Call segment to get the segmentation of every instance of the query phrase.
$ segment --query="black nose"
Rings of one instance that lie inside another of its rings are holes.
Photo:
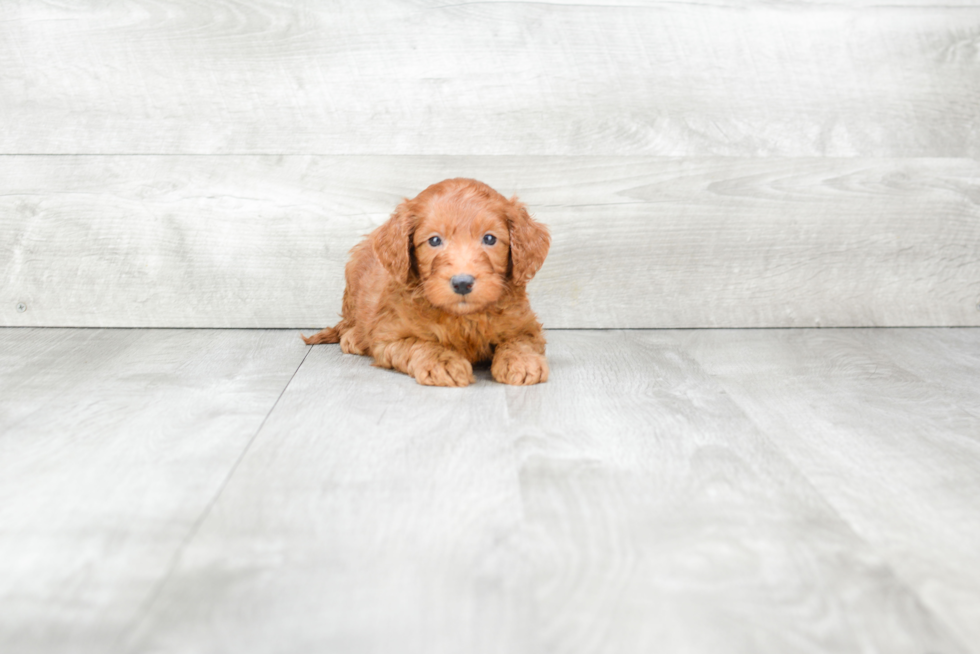
[[[472,290],[475,280],[473,275],[456,275],[452,277],[450,281],[453,289],[457,294],[464,295],[469,294]]]

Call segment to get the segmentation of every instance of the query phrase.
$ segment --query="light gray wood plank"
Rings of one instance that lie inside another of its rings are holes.
[[[0,12],[0,116],[7,128],[0,135],[0,153],[152,153],[465,154],[811,156],[979,156],[980,71],[973,35],[980,24],[980,8],[973,2],[829,3],[659,1],[646,3],[422,2],[403,0],[356,4],[238,0],[208,3],[139,1],[125,4],[6,1]]]
[[[177,552],[307,352],[293,333],[254,331],[212,331],[5,329],[0,330],[0,651],[22,654],[60,652],[111,652],[167,572]]]
[[[521,427],[521,487],[529,529],[536,537],[527,548],[537,594],[536,611],[548,651],[577,652],[732,652],[957,651],[942,625],[824,501],[731,399],[685,352],[683,332],[561,332],[550,347],[554,381],[529,393],[509,392],[510,414]]]
[[[462,390],[420,388],[405,376],[369,367],[367,359],[341,355],[335,346],[314,348],[127,644],[132,652],[283,651],[550,652],[964,652],[941,623],[845,523],[715,383],[678,346],[684,333],[551,332],[549,348],[552,376],[547,384],[530,388],[502,388],[481,372],[478,385]]]
[[[605,7],[645,8],[669,7],[673,5],[689,5],[718,8],[741,9],[780,8],[786,10],[809,9],[815,7],[834,7],[889,8],[900,7],[922,9],[931,9],[976,8],[976,0],[959,0],[943,1],[941,5],[934,0],[793,0],[790,4],[785,0],[697,0],[696,4],[693,0],[588,0],[587,4],[576,0],[545,0],[544,4],[561,6],[586,4],[590,6]],[[515,0],[461,0],[455,4],[461,5],[511,3]],[[418,4],[430,7],[443,6],[440,0],[418,0]]]
[[[314,347],[148,613],[128,642],[128,652],[261,652],[523,652],[531,617],[526,611],[527,594],[508,568],[507,543],[521,522],[522,510],[503,387],[491,381],[487,370],[477,371],[478,383],[465,389],[424,388],[406,375],[371,367],[369,359],[341,354],[338,346]]]
[[[980,547],[980,419],[976,361],[980,346],[980,330],[876,330],[691,333],[689,346],[698,360],[808,478],[865,541],[871,544],[973,651],[980,651]]]
[[[933,397],[941,397],[944,404],[952,404],[961,410],[980,418],[980,355],[980,330],[970,329],[946,329],[910,332],[903,330],[887,330],[859,333],[861,346],[874,355],[884,357],[928,386]]]
[[[784,159],[674,159],[631,157],[0,157],[0,325],[210,327],[321,327],[337,321],[343,289],[343,270],[349,248],[387,217],[397,202],[448,176],[481,178],[506,194],[517,193],[554,234],[548,262],[530,286],[533,306],[548,328],[980,325],[980,164],[972,160]]]

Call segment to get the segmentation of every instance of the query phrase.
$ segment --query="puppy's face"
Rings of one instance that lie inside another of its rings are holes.
[[[516,197],[508,200],[488,186],[476,180],[457,178],[434,184],[413,199],[406,199],[400,204],[387,222],[371,233],[371,246],[375,255],[394,280],[407,285],[417,282],[426,299],[433,305],[451,314],[462,315],[482,310],[499,300],[508,286],[523,287],[541,267],[549,250],[550,238],[547,228],[533,220]]]
[[[508,223],[494,203],[481,202],[474,198],[445,196],[433,198],[425,203],[413,236],[413,243],[419,277],[424,294],[430,303],[448,313],[463,315],[484,309],[498,300],[505,289],[510,252],[510,239]]]

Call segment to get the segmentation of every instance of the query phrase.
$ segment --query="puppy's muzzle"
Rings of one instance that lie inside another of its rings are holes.
[[[471,275],[467,275],[454,275],[450,281],[452,287],[455,293],[462,295],[466,295],[471,292],[475,283],[475,278]]]

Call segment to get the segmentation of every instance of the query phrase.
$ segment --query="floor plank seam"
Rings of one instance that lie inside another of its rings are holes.
[[[795,472],[799,479],[799,483],[809,488],[812,493],[822,501],[826,509],[838,519],[843,527],[849,531],[856,541],[861,543],[880,560],[882,565],[900,585],[916,598],[923,611],[929,614],[936,623],[945,629],[947,637],[961,647],[963,652],[980,652],[968,647],[959,631],[945,619],[941,607],[933,606],[923,594],[920,587],[902,573],[887,556],[880,552],[878,548],[861,533],[857,526],[847,519],[835,504],[817,485],[803,469],[794,462],[790,455],[764,428],[757,424],[750,414],[727,389],[722,381],[703,368],[701,361],[694,357],[696,363],[708,377],[712,379],[722,388],[729,399],[738,409],[748,422],[752,424],[762,439],[770,444],[774,451],[779,453],[786,470]],[[893,361],[893,365],[899,365]],[[907,371],[911,375],[915,374]]]
[[[963,652],[980,652],[968,647],[957,629],[944,618],[942,607],[934,606],[922,592],[920,585],[906,577],[887,555],[882,553],[869,539],[865,537],[854,523],[846,518],[830,498],[820,490],[805,472],[763,431],[757,427],[764,438],[774,445],[783,458],[788,469],[796,471],[802,483],[810,488],[816,497],[820,498],[826,507],[853,536],[855,540],[861,543],[878,558],[883,568],[891,574],[896,582],[918,601],[922,611],[930,615],[937,625],[941,625],[949,639],[959,645]]]
[[[158,599],[181,559],[185,550],[194,539],[219,499],[224,492],[229,482],[277,406],[312,350],[312,346],[308,346],[306,353],[286,383],[260,424],[246,444],[222,481],[217,491],[205,507],[185,537],[175,551],[164,573],[148,595],[141,608],[137,613],[128,629],[121,631],[116,647],[125,646],[125,640],[137,632],[139,627]]]

